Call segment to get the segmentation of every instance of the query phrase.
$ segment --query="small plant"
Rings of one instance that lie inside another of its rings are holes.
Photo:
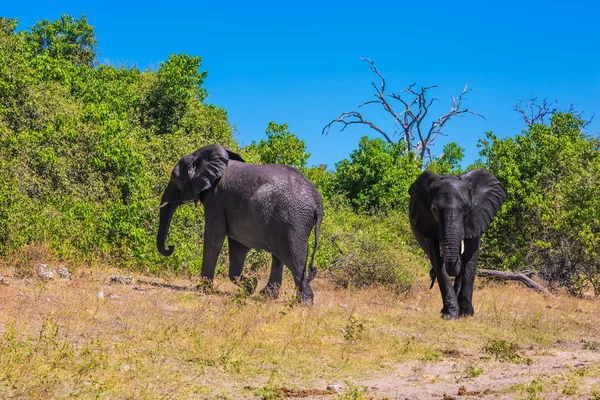
[[[600,400],[600,391],[593,390],[591,394],[592,398],[592,400]]]
[[[544,397],[540,394],[544,391],[540,383],[535,379],[530,383],[531,384],[524,389],[527,394],[526,400],[542,400]]]
[[[562,392],[563,394],[568,396],[572,396],[576,395],[577,391],[577,385],[572,378],[569,378],[566,383],[564,388]]]
[[[366,400],[366,389],[359,386],[350,381],[345,381],[347,387],[346,388],[343,393],[337,394],[332,400]]]
[[[346,325],[342,331],[345,340],[350,341],[355,341],[361,337],[365,329],[363,324],[359,322],[354,316],[350,316]]]
[[[471,363],[469,363],[465,369],[464,373],[463,375],[468,378],[475,378],[479,376],[483,373],[483,368]]]
[[[442,355],[439,352],[428,349],[427,349],[424,354],[420,357],[418,359],[425,362],[430,361],[442,361],[443,359]]]
[[[283,310],[279,312],[282,316],[286,315],[300,304],[301,302],[299,295],[295,293],[291,296],[290,296],[286,302]]]
[[[524,362],[520,354],[518,354],[519,347],[517,344],[500,339],[496,340],[490,340],[483,349],[485,353],[494,356],[495,360],[503,361],[507,361],[515,363]]]
[[[276,400],[283,399],[283,396],[280,390],[275,389],[270,387],[261,387],[254,390],[253,393],[258,399],[263,400]]]
[[[600,343],[597,341],[592,341],[584,340],[583,347],[583,349],[588,350],[596,350],[600,349]]]

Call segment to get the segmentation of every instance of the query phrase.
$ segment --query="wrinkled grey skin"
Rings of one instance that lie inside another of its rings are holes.
[[[440,175],[427,171],[423,172],[410,187],[409,191],[411,199],[409,209],[412,230],[418,242],[430,259],[432,267],[431,271],[432,287],[437,277],[443,301],[442,317],[449,318],[473,315],[472,296],[481,235],[490,224],[506,198],[506,193],[501,183],[486,169],[475,169],[459,176],[449,175]],[[461,242],[464,242],[464,251],[461,255]],[[453,286],[450,277],[455,277]]]
[[[185,203],[199,200],[204,206],[205,218],[204,249],[201,276],[212,281],[218,257],[226,236],[229,244],[229,276],[232,281],[245,286],[250,293],[254,291],[257,282],[242,276],[243,265],[249,249],[260,249],[272,253],[272,263],[270,277],[261,294],[277,298],[281,286],[284,263],[291,270],[302,304],[311,305],[314,297],[310,284],[316,272],[313,263],[318,244],[319,229],[323,215],[322,198],[312,183],[296,170],[284,165],[264,165],[246,164],[239,155],[220,145],[216,144],[203,147],[190,155],[182,157],[172,172],[171,178],[163,195],[161,204],[168,203],[160,210],[160,223],[157,238],[158,251],[166,257],[172,254],[175,246],[164,247],[172,217],[177,207]],[[306,266],[308,255],[308,238],[314,226],[315,232],[315,242],[308,272]]]

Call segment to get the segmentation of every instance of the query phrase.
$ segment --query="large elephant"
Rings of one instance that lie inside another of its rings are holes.
[[[481,235],[486,230],[506,198],[505,190],[501,183],[487,169],[475,169],[459,176],[449,175],[440,175],[427,171],[423,172],[409,188],[410,202],[409,208],[411,228],[418,242],[430,259],[432,267],[431,271],[432,287],[437,277],[443,301],[442,317],[447,318],[456,318],[467,315],[473,315],[472,296]],[[451,278],[455,276],[453,288]]]
[[[272,253],[272,263],[269,281],[261,293],[273,297],[278,297],[285,263],[291,271],[302,303],[306,305],[312,304],[314,295],[310,283],[315,274],[314,256],[319,244],[319,230],[323,215],[322,198],[312,183],[295,169],[284,165],[266,165],[246,164],[239,155],[218,144],[213,144],[201,148],[189,155],[182,157],[172,171],[171,177],[162,197],[157,243],[158,251],[166,257],[172,254],[175,246],[164,247],[172,217],[177,207],[185,203],[199,201],[204,205],[205,217],[204,247],[201,275],[211,281],[214,276],[215,268],[225,237],[229,240],[229,278],[236,283],[245,285],[250,292],[254,291],[257,282],[242,276],[243,265],[249,249],[260,249]],[[315,232],[314,247],[307,274],[306,265],[309,251],[308,240],[313,227]]]

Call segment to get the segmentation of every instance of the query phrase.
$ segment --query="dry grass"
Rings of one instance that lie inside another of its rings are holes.
[[[276,398],[282,394],[270,388],[325,388],[327,383],[358,382],[385,376],[408,364],[416,375],[425,366],[452,360],[456,367],[456,377],[467,381],[483,375],[499,362],[484,349],[499,340],[515,344],[523,364],[535,364],[538,359],[561,349],[584,351],[581,340],[598,341],[600,322],[599,301],[565,297],[549,298],[515,285],[486,285],[475,292],[476,317],[455,321],[446,321],[439,318],[440,301],[438,290],[427,291],[427,281],[417,282],[414,292],[404,298],[384,289],[353,291],[336,290],[323,280],[315,281],[315,306],[303,309],[293,303],[289,276],[284,284],[287,290],[279,300],[267,302],[232,295],[236,288],[224,279],[217,280],[217,286],[225,294],[211,295],[156,287],[109,284],[110,271],[82,271],[68,282],[13,279],[6,285],[0,285],[0,397],[53,398],[69,397],[88,398]],[[598,365],[587,365],[584,373],[573,370],[556,383],[553,376],[539,378],[545,393],[562,392],[567,381],[571,382],[578,396],[600,389],[580,382],[586,378],[600,376]],[[497,393],[518,393],[528,396],[528,386],[512,385]],[[172,279],[171,284],[193,287],[196,282]]]

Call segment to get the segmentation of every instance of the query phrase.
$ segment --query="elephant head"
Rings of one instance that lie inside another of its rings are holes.
[[[506,193],[501,183],[486,169],[475,169],[459,176],[449,175],[440,175],[427,171],[423,172],[411,186],[409,192],[411,197],[410,206],[410,218],[413,229],[426,238],[438,240],[445,270],[449,276],[457,276],[461,270],[461,251],[463,240],[478,237],[485,231],[506,198]]]
[[[157,249],[164,256],[170,256],[173,252],[174,246],[165,247],[165,243],[172,217],[177,207],[185,203],[199,201],[202,193],[216,185],[224,173],[230,160],[244,161],[239,155],[218,144],[213,144],[201,148],[191,154],[181,158],[172,171],[170,180],[162,196],[160,210],[160,221],[157,239]]]

